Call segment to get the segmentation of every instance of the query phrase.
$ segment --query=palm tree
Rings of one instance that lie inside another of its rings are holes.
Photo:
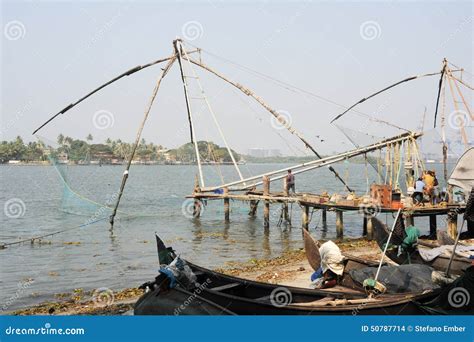
[[[57,139],[57,143],[62,146],[64,143],[64,139],[65,139],[63,134],[59,134],[59,135]]]

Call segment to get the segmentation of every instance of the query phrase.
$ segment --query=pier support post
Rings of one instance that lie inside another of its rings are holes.
[[[373,240],[373,228],[372,217],[368,217],[367,219],[366,217],[366,237],[368,241]]]
[[[258,206],[259,201],[254,200],[250,200],[250,209],[248,215],[253,217],[257,214],[256,213]]]
[[[337,238],[342,238],[343,236],[343,213],[341,210],[337,210],[336,213],[336,234]]]
[[[449,236],[454,239],[457,237],[457,213],[453,211],[449,211],[447,215],[447,231]]]
[[[199,218],[201,214],[201,206],[202,204],[200,200],[196,198],[194,199],[193,212],[193,218]]]
[[[431,239],[436,238],[437,231],[436,233],[437,227],[437,216],[435,215],[430,215],[429,218],[429,223],[430,233],[429,235]]]
[[[327,211],[326,209],[322,209],[322,226],[323,230],[327,230]]]
[[[224,197],[224,217],[226,222],[229,222],[230,218],[230,205],[229,198],[227,197],[229,193],[229,191],[227,187],[226,186],[223,190]]]
[[[264,203],[264,227],[267,228],[270,226],[270,204],[269,200],[265,200]],[[263,195],[265,196],[269,196],[270,190],[270,178],[267,176],[263,176],[262,182],[263,184]]]
[[[302,217],[302,226],[305,230],[309,230],[309,207],[307,206],[303,206]]]
[[[288,202],[284,202],[283,205],[283,217],[286,223],[291,223],[289,219],[288,206]],[[283,180],[283,189],[284,197],[288,197],[289,196],[287,180],[286,176]]]
[[[368,220],[365,214],[363,217],[363,234],[361,235],[366,236],[367,236],[367,228]]]

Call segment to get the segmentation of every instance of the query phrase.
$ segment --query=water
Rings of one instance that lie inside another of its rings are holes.
[[[293,228],[278,225],[280,205],[272,204],[270,228],[264,230],[260,204],[257,217],[253,219],[247,215],[249,207],[247,203],[231,201],[231,222],[227,225],[223,219],[223,201],[209,201],[198,221],[187,216],[184,197],[192,192],[197,170],[195,166],[136,166],[132,167],[115,228],[114,237],[110,234],[107,220],[71,230],[45,239],[42,243],[14,245],[0,251],[0,308],[5,312],[54,298],[55,293],[69,292],[76,288],[91,290],[104,287],[114,290],[137,286],[155,277],[158,268],[154,232],[158,233],[166,243],[173,246],[183,257],[200,265],[212,268],[226,266],[230,262],[240,262],[255,258],[269,258],[279,256],[282,252],[302,247],[300,208],[293,204],[292,212]],[[65,213],[62,204],[63,184],[53,166],[0,166],[1,178],[1,203],[5,209],[1,216],[0,242],[16,241],[19,237],[28,238],[75,227],[91,221],[90,216]],[[103,204],[118,190],[124,166],[63,166],[73,190],[84,196]],[[344,186],[326,168],[296,176],[296,191],[341,193]],[[339,172],[359,194],[364,194],[367,188],[366,175],[375,180],[374,170],[362,164],[345,163],[337,166]],[[233,166],[221,166],[220,171],[214,166],[204,166],[206,186],[219,183],[221,174],[227,182],[237,178]],[[320,212],[314,212],[310,226],[311,231],[318,237],[330,238],[335,236],[335,215],[328,213],[328,231],[321,231]],[[362,232],[362,216],[356,212],[346,212],[344,218],[345,236],[360,236]],[[288,166],[283,164],[256,164],[242,166],[245,175],[254,175]],[[20,202],[19,212],[7,212],[7,205]],[[281,190],[282,183],[272,183],[272,189]]]

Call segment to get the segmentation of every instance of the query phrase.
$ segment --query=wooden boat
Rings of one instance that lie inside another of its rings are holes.
[[[375,297],[369,297],[345,272],[342,282],[336,288],[324,289],[312,289],[263,283],[235,277],[223,274],[186,262],[196,277],[198,284],[207,284],[207,286],[199,286],[199,296],[208,301],[239,315],[353,315],[357,314],[368,315],[404,315],[423,314],[424,312],[414,301],[422,303],[433,298],[437,295],[437,291],[430,291],[420,294],[407,293],[395,294],[382,294]],[[152,296],[146,293],[136,304],[135,310],[137,314],[160,312],[153,309]],[[171,248],[165,248],[161,240],[157,236],[160,264],[166,264],[176,256]],[[375,264],[356,258],[347,258],[346,269],[353,269],[360,267],[372,266]],[[144,286],[156,286],[156,281],[144,284]],[[183,294],[183,289],[178,285],[174,289]],[[144,307],[148,307],[148,312],[140,311]],[[172,305],[182,305],[183,301]]]
[[[402,253],[399,257],[398,252],[398,248],[389,248],[386,253],[386,256],[400,265],[411,263],[428,265],[439,271],[446,271],[450,258],[442,254],[431,261],[425,261],[421,256],[416,248],[410,253]],[[372,222],[375,240],[376,240],[379,247],[383,250],[389,235],[389,231],[385,224],[376,218],[371,218]],[[452,263],[450,273],[456,275],[462,275],[472,262],[467,258],[455,256]],[[401,243],[401,237],[392,236],[391,244],[397,245]],[[436,245],[428,246],[430,245],[424,243],[422,248],[430,248],[437,247]]]
[[[164,274],[160,274],[153,282],[143,284],[140,288],[149,289],[137,302],[134,307],[134,314],[137,315],[224,315],[235,315],[232,312],[200,296],[196,293],[192,293],[180,287],[171,288],[169,280]]]

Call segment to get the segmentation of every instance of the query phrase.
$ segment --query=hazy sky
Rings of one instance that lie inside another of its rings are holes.
[[[474,15],[472,2],[322,2],[318,1],[288,2],[229,2],[208,0],[200,2],[183,1],[163,2],[109,2],[80,1],[70,2],[2,1],[2,59],[1,138],[9,140],[20,134],[27,140],[34,140],[30,133],[51,115],[100,84],[132,67],[172,54],[172,39],[179,36],[190,43],[203,48],[202,61],[252,90],[275,109],[287,115],[294,126],[323,153],[348,149],[350,145],[337,128],[328,122],[344,108],[301,92],[286,88],[240,66],[246,67],[346,106],[392,83],[412,75],[440,71],[443,57],[473,73],[473,35]],[[107,137],[133,141],[155,83],[161,71],[160,66],[154,66],[114,84],[60,117],[38,133],[40,137],[55,141],[59,133],[82,139],[90,132],[96,141],[104,141]],[[196,69],[213,109],[231,146],[241,153],[252,147],[279,148],[285,153],[301,153],[303,146],[296,138],[271,121],[271,116],[252,100],[230,86]],[[419,129],[425,107],[427,111],[425,128],[432,127],[438,76],[408,83],[359,106],[358,110],[409,129]],[[163,82],[143,135],[146,140],[172,147],[189,141],[186,110],[177,62]],[[193,98],[191,105],[195,113],[197,139],[211,139],[222,145],[222,140],[202,100]],[[398,132],[381,125],[374,125],[358,114],[351,112],[338,122],[345,127],[382,137]],[[189,78],[192,97],[200,97],[196,81]],[[463,79],[472,84],[472,74],[463,73]],[[472,92],[465,91],[466,98],[472,106]],[[447,101],[447,115],[454,109],[452,103]],[[472,140],[472,121],[468,132]],[[450,133],[453,137],[459,133],[453,129]],[[234,65],[224,59],[239,63]]]

